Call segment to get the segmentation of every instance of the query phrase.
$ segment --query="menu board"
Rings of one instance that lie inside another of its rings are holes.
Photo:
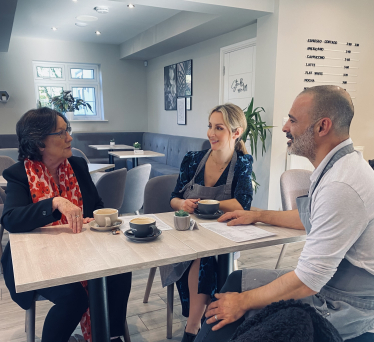
[[[312,86],[321,85],[336,85],[342,87],[350,94],[352,99],[356,98],[358,78],[358,73],[360,58],[360,44],[353,42],[342,42],[335,40],[311,38],[307,40],[304,80],[304,89]]]

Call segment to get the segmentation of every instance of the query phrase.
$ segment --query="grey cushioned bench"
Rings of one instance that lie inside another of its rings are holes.
[[[143,135],[142,144],[142,149],[149,150],[165,154],[165,157],[145,158],[139,158],[138,160],[140,165],[148,163],[152,165],[150,178],[162,175],[166,175],[179,173],[180,166],[184,156],[185,156],[188,151],[198,151],[210,148],[210,142],[206,139],[162,134],[145,132]],[[128,158],[127,163],[128,170],[132,168],[132,160]]]

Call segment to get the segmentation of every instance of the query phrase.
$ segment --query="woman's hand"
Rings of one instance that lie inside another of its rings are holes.
[[[199,199],[185,199],[187,200],[183,200],[181,205],[180,209],[185,211],[191,214],[192,214],[197,207],[197,202],[201,200]]]
[[[72,203],[68,200],[62,197],[54,197],[52,203],[53,210],[59,210],[67,219],[69,226],[69,228],[73,230],[73,233],[80,233],[82,229],[83,225],[83,218],[81,209],[77,206]]]
[[[209,305],[205,314],[207,319],[205,323],[210,324],[220,321],[211,329],[214,331],[218,330],[226,325],[236,321],[244,315],[247,310],[242,306],[243,300],[241,294],[236,292],[228,293],[216,294],[215,293],[215,297],[219,300],[213,302]]]

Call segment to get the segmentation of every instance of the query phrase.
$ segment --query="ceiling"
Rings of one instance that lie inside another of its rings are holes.
[[[0,16],[0,52],[8,51],[9,42],[12,36],[82,42],[113,44],[120,45],[121,49],[121,58],[132,59],[149,59],[245,26],[255,22],[257,18],[273,12],[274,0],[76,0],[0,0],[0,6],[3,5]],[[84,27],[79,27],[74,24],[79,21],[76,17],[80,15],[88,15],[97,17],[96,21],[90,22]],[[107,6],[110,11],[106,14],[101,14],[94,11],[94,6]],[[126,6],[131,2],[136,5],[132,10]],[[102,35],[96,35],[94,31],[100,31]],[[57,27],[56,31],[52,31],[52,27]]]

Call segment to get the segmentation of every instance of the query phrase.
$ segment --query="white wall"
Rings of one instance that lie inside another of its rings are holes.
[[[374,146],[373,141],[374,121],[372,100],[374,92],[374,65],[371,60],[374,53],[374,43],[373,39],[374,25],[373,17],[374,9],[374,2],[370,0],[353,1],[349,0],[283,0],[277,1],[279,5],[278,26],[278,32],[274,29],[271,20],[266,24],[266,18],[261,18],[265,26],[258,28],[257,45],[264,44],[270,49],[275,46],[273,41],[266,42],[261,39],[262,31],[273,30],[273,34],[277,35],[276,62],[268,67],[275,68],[274,91],[273,125],[277,126],[273,131],[271,155],[268,208],[278,210],[280,206],[279,180],[284,168],[286,148],[286,141],[285,134],[281,132],[282,118],[287,116],[294,99],[305,85],[303,81],[305,69],[307,38],[314,38],[328,39],[346,42],[359,43],[361,53],[358,74],[357,95],[354,101],[355,109],[355,115],[351,128],[351,136],[355,145],[365,146],[364,157],[368,159],[374,159]],[[277,12],[267,17],[277,16]],[[256,81],[260,74],[256,71]],[[258,88],[256,84],[256,93]]]
[[[191,46],[157,58],[150,60],[147,69],[147,92],[148,114],[148,131],[160,133],[193,137],[206,138],[208,120],[207,119],[210,109],[219,103],[219,82],[220,48],[226,46],[252,38],[256,37],[256,25],[251,25],[243,28]],[[183,61],[189,59],[193,59],[193,85],[192,110],[187,112],[187,126],[177,125],[177,111],[164,111],[164,67],[168,65]]]
[[[72,124],[73,130],[78,131],[146,131],[147,127],[146,80],[145,69],[141,61],[119,60],[119,46],[104,44],[81,43],[12,37],[8,53],[0,53],[0,90],[6,90],[10,96],[9,102],[0,104],[0,134],[8,134],[15,133],[15,125],[19,118],[28,110],[35,107],[36,101],[32,65],[32,60],[85,63],[96,63],[101,65],[103,98],[105,118],[109,122],[78,122]]]

